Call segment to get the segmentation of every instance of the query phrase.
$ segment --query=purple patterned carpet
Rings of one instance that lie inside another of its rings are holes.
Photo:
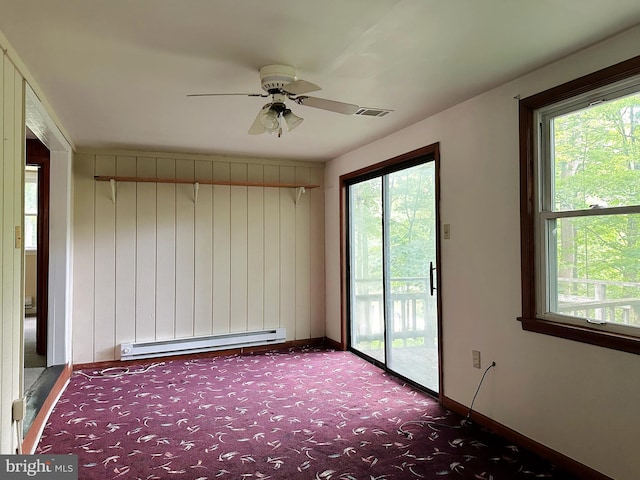
[[[404,384],[351,353],[312,349],[298,349],[288,352],[166,361],[152,366],[131,366],[134,373],[111,378],[89,371],[75,373],[48,421],[35,453],[79,455],[79,479],[248,479],[389,480],[448,478],[492,480],[536,479],[573,479],[542,460],[475,426],[461,426],[462,418],[441,408],[434,399]]]

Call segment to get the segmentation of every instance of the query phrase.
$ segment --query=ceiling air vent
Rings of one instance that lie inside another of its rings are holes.
[[[392,111],[392,110],[379,109],[364,107],[360,107],[355,113],[355,115],[367,116],[378,117],[382,117],[386,115]]]

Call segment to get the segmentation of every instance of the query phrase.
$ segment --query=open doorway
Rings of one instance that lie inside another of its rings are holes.
[[[25,207],[25,257],[24,261],[25,269],[24,295],[25,301],[24,337],[24,386],[25,392],[31,388],[47,366],[48,297],[49,259],[49,194],[50,160],[49,150],[28,130],[26,144],[25,191],[24,203]]]
[[[27,130],[25,150],[25,161],[38,167],[38,185],[37,230],[36,237],[37,263],[41,265],[37,282],[39,291],[35,294],[36,316],[36,346],[46,357],[46,368],[30,388],[23,373],[21,384],[26,405],[23,430],[22,452],[33,453],[38,437],[55,402],[56,396],[63,387],[71,372],[71,325],[70,314],[72,298],[71,293],[71,174],[72,148],[31,87],[26,84],[25,93],[25,126]],[[56,205],[53,210],[48,205]]]
[[[43,255],[38,257],[40,263],[47,266],[47,272],[43,268],[40,298],[48,300],[46,304],[41,302],[38,306],[38,316],[46,327],[39,329],[38,335],[41,351],[46,351],[46,362],[48,367],[56,365],[70,365],[71,361],[71,225],[71,172],[72,148],[31,87],[26,84],[25,97],[25,128],[34,135],[27,134],[27,153],[30,162],[41,164],[40,173],[45,179],[38,188],[47,190],[40,197],[49,203],[39,206],[38,219],[44,225],[40,228],[42,245],[37,248],[42,250]]]

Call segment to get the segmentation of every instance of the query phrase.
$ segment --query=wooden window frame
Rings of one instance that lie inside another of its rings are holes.
[[[541,318],[536,315],[536,238],[535,225],[537,212],[536,197],[535,165],[537,160],[535,156],[535,112],[542,108],[636,76],[640,74],[640,55],[630,59],[523,99],[519,101],[520,196],[521,216],[521,276],[522,298],[522,316],[518,318],[524,330],[544,334],[631,353],[640,354],[640,332],[638,336],[615,333],[594,327],[573,325]]]

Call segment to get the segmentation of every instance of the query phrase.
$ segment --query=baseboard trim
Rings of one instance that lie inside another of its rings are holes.
[[[508,427],[486,416],[474,411],[471,414],[470,419],[477,424],[490,430],[502,437],[530,451],[554,464],[558,467],[577,476],[581,479],[586,480],[613,480],[613,479],[585,465],[515,431]],[[469,410],[468,407],[461,404],[443,395],[442,404],[445,408],[461,415],[466,416]]]
[[[97,362],[83,363],[73,364],[73,370],[100,369],[115,367],[124,367],[132,365],[155,363],[159,362],[189,358],[190,359],[244,354],[283,350],[308,346],[324,346],[326,341],[325,337],[319,337],[300,340],[287,341],[282,343],[268,345],[238,348],[233,348],[193,354],[187,354],[167,356],[154,358],[136,359],[123,361],[117,360],[109,360]]]
[[[345,351],[346,347],[339,342],[336,341],[332,339],[324,337],[324,342],[326,346],[335,350],[341,351]]]
[[[22,452],[26,454],[33,454],[48,419],[54,407],[65,388],[71,376],[72,372],[71,364],[66,364],[38,412],[22,443]]]

